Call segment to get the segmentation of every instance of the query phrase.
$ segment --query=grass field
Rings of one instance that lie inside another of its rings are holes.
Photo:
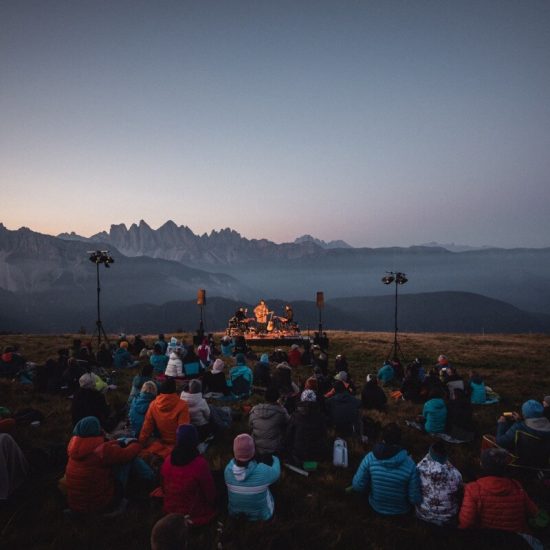
[[[221,541],[227,549],[276,548],[465,548],[518,548],[517,543],[506,536],[501,540],[478,535],[471,536],[433,530],[418,522],[411,516],[403,518],[381,518],[373,513],[362,496],[345,492],[361,459],[371,446],[353,442],[350,446],[350,467],[338,470],[328,463],[307,478],[285,470],[273,490],[276,502],[275,520],[266,524],[255,524],[229,519],[223,508],[218,518],[225,525]],[[427,366],[433,364],[440,353],[445,353],[463,375],[470,369],[479,370],[488,385],[501,394],[501,404],[476,408],[474,414],[481,433],[494,433],[497,418],[503,410],[518,410],[526,398],[540,399],[550,393],[550,337],[546,335],[502,335],[403,334],[399,340],[407,361],[419,356]],[[0,547],[24,549],[72,548],[93,549],[148,548],[151,527],[161,515],[159,506],[142,495],[131,502],[126,514],[115,519],[89,518],[84,521],[66,520],[63,515],[64,501],[57,489],[58,472],[54,470],[33,477],[14,499],[0,506]],[[0,380],[0,404],[13,410],[30,406],[41,410],[47,418],[39,428],[21,427],[16,435],[23,450],[67,445],[71,432],[70,401],[64,397],[42,394],[5,380]],[[330,367],[337,353],[345,353],[355,382],[361,387],[366,374],[377,370],[390,349],[393,335],[377,333],[330,332]],[[395,421],[403,426],[404,444],[416,462],[423,457],[432,441],[430,437],[404,426],[404,420],[419,413],[422,406],[401,401],[390,403],[388,414],[372,413],[368,415],[383,423]],[[56,354],[57,349],[71,344],[73,336],[15,335],[0,337],[0,347],[16,343],[27,360],[39,363]],[[479,438],[471,445],[455,445],[450,448],[451,461],[461,470],[465,481],[473,480],[478,472]],[[213,470],[222,470],[231,456],[231,443],[234,436],[248,427],[244,417],[219,443],[208,450],[207,457]],[[191,548],[215,548],[220,540],[214,525],[192,535]],[[137,370],[120,374],[118,379],[119,389],[107,395],[110,402],[123,402],[127,398],[130,381]],[[534,481],[525,485],[531,495],[543,508],[550,509],[550,496]],[[302,366],[295,374],[295,380],[308,378],[309,370]],[[540,530],[536,535],[548,543],[548,533]],[[261,401],[256,395],[248,401],[252,404]]]

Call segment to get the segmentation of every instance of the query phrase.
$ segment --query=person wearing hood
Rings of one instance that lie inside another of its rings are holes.
[[[447,416],[447,407],[442,397],[442,392],[435,388],[430,394],[430,398],[424,405],[421,419],[424,425],[424,430],[428,433],[444,433],[446,428]]]
[[[416,516],[421,520],[441,526],[445,525],[452,526],[458,513],[463,484],[461,474],[449,461],[444,444],[439,441],[432,444],[427,454],[417,465],[422,495],[422,502],[416,505]]]
[[[476,528],[495,529],[520,533],[529,533],[527,518],[537,516],[538,508],[529,497],[520,483],[516,480],[505,477],[509,455],[504,449],[490,448],[483,451],[481,455],[482,476],[476,481],[466,484],[461,508],[459,514],[459,529]]]
[[[93,513],[105,511],[117,504],[122,499],[122,489],[115,481],[114,466],[129,463],[137,456],[142,447],[135,441],[122,448],[118,440],[106,441],[102,434],[99,420],[95,417],[89,416],[80,420],[75,427],[67,449],[68,459],[65,475],[69,508],[74,512],[83,513]]]
[[[225,368],[225,364],[221,358],[217,358],[212,365],[211,370],[205,372],[202,380],[203,386],[203,392],[205,397],[220,398],[229,394],[229,390],[225,376],[224,370]]]
[[[115,369],[116,368],[131,368],[139,365],[139,361],[135,361],[131,355],[128,350],[129,345],[126,340],[122,340],[119,345],[119,347],[114,354],[113,359]]]
[[[169,356],[169,359],[166,366],[165,372],[165,376],[174,378],[175,377],[183,377],[183,366],[182,361],[177,351],[172,351]]]
[[[188,516],[193,525],[198,526],[208,524],[216,515],[216,493],[214,481],[206,459],[198,452],[197,447],[199,441],[198,432],[193,425],[184,424],[178,427],[176,435],[176,445],[172,451],[165,459],[160,471],[164,513],[176,513]]]
[[[188,391],[182,390],[180,398],[187,403],[189,408],[190,422],[197,430],[200,441],[204,441],[211,433],[210,424],[211,410],[202,393],[202,383],[199,379],[194,379],[189,382]]]
[[[383,365],[378,372],[377,377],[380,383],[384,386],[388,384],[394,379],[395,375],[394,369],[392,365],[389,360],[386,360]]]
[[[360,413],[361,403],[356,397],[352,396],[341,380],[336,380],[334,384],[334,395],[326,400],[325,405],[328,412],[331,423],[334,427],[338,436],[347,437],[354,435],[360,435],[361,430]]]
[[[287,424],[288,424],[290,417],[286,409],[277,402],[280,397],[279,391],[275,388],[267,388],[265,395],[265,402],[254,406],[251,410],[249,416],[249,424],[256,449],[258,455],[270,455],[281,451]]]
[[[152,381],[146,381],[143,385],[139,394],[131,402],[129,414],[130,427],[135,437],[138,438],[148,409],[152,401],[156,398],[158,391],[157,385]]]
[[[407,514],[412,506],[419,504],[422,499],[419,479],[415,463],[404,449],[400,446],[401,432],[396,423],[390,423],[384,427],[382,434],[382,442],[374,446],[373,451],[367,454],[360,464],[353,478],[352,485],[354,491],[369,494],[368,499],[371,506],[377,513],[385,515],[400,515]]]
[[[176,435],[177,427],[182,424],[190,424],[189,408],[186,402],[180,399],[176,392],[176,385],[174,379],[168,378],[160,385],[160,393],[151,403],[146,413],[142,429],[138,440],[143,445],[145,454],[155,454],[164,457],[170,453],[176,442]],[[158,433],[160,437],[150,439],[154,432]]]
[[[267,388],[271,383],[271,378],[269,356],[267,353],[263,353],[260,357],[260,359],[254,367],[253,374],[253,381],[254,385]]]
[[[245,355],[239,352],[236,356],[236,365],[230,369],[228,385],[233,396],[239,399],[249,397],[253,381],[253,374],[251,369],[247,366]]]
[[[228,492],[228,511],[230,516],[237,516],[242,514],[249,520],[256,521],[261,520],[266,521],[272,518],[274,511],[274,499],[268,487],[280,478],[280,463],[277,457],[273,455],[272,466],[262,463],[254,461],[255,451],[254,439],[248,434],[240,434],[234,439],[233,448],[234,458],[230,460],[224,471],[224,477]]]
[[[304,390],[301,395],[300,400],[291,416],[287,429],[285,444],[285,449],[290,461],[300,465],[305,461],[314,460],[320,461],[326,459],[328,454],[327,435],[327,420],[325,415],[321,411],[317,400],[315,391],[311,390]]]
[[[523,419],[516,413],[514,413],[514,423],[509,423],[506,417],[502,416],[498,419],[497,426],[496,444],[501,447],[510,451],[519,458],[520,463],[540,467],[548,467],[548,463],[550,456],[550,420],[544,416],[544,406],[538,401],[532,399],[523,403],[521,410]],[[517,435],[518,432],[523,432],[530,436],[533,444],[529,449],[523,449],[517,445],[518,440]],[[536,447],[536,453],[532,452]],[[538,464],[533,464],[535,460]]]
[[[90,372],[82,375],[79,379],[79,389],[74,396],[71,407],[72,421],[74,426],[83,418],[90,416],[97,417],[102,427],[107,431],[113,427],[110,418],[110,410],[105,398],[104,394],[97,390],[96,381],[97,376]]]
[[[155,373],[160,374],[165,372],[169,359],[162,347],[158,342],[154,344],[152,356],[151,354],[149,361]]]
[[[361,401],[362,407],[366,410],[374,409],[384,413],[386,409],[387,398],[383,389],[378,384],[377,376],[369,373],[366,377],[366,382],[361,393]]]

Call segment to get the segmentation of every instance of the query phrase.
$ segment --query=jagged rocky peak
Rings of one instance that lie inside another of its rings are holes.
[[[340,248],[352,248],[352,246],[342,240],[335,240],[327,242],[323,240],[316,238],[309,234],[306,234],[299,237],[294,240],[294,244],[298,244],[313,243],[325,249]]]

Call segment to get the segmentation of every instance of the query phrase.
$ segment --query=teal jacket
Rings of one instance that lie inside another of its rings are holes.
[[[429,433],[444,433],[445,431],[447,416],[447,408],[443,398],[433,398],[426,402],[423,409],[423,415],[425,419],[425,430]]]
[[[378,372],[377,378],[384,384],[388,383],[390,381],[394,378],[394,371],[393,367],[389,364],[385,364]]]
[[[270,485],[280,478],[280,463],[278,457],[274,456],[272,466],[252,461],[245,467],[238,467],[233,458],[225,468],[224,476],[228,491],[229,514],[233,516],[244,514],[248,520],[268,520],[273,516],[274,508],[274,499],[269,489]]]
[[[487,399],[485,386],[484,382],[476,383],[470,380],[471,398],[471,404],[481,404],[485,403],[486,399]]]
[[[419,504],[422,498],[419,478],[415,464],[406,451],[398,446],[394,445],[379,444],[374,447],[372,452],[368,453],[362,461],[353,478],[352,485],[353,489],[358,492],[368,492],[370,505],[378,513],[388,515],[397,515],[409,513],[411,505]]]

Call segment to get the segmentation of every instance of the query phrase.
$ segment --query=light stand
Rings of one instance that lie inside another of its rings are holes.
[[[97,297],[97,313],[96,328],[92,337],[92,339],[97,335],[97,346],[99,351],[101,344],[102,334],[105,341],[109,344],[109,340],[102,323],[100,311],[100,293],[101,289],[100,286],[99,265],[102,264],[108,269],[113,262],[114,264],[114,260],[110,255],[109,251],[105,250],[98,250],[94,251],[88,251],[89,256],[89,260],[96,264]]]
[[[201,344],[204,338],[205,331],[204,328],[204,307],[206,304],[206,289],[199,289],[197,295],[197,304],[200,309],[200,316],[199,327],[194,338],[194,342],[197,346]]]
[[[388,359],[398,360],[400,355],[404,362],[406,362],[398,341],[398,326],[397,322],[398,310],[398,287],[405,284],[408,280],[405,273],[399,272],[385,272],[388,274],[382,278],[382,282],[387,285],[395,283],[394,321],[394,340],[392,346],[388,355]]]

